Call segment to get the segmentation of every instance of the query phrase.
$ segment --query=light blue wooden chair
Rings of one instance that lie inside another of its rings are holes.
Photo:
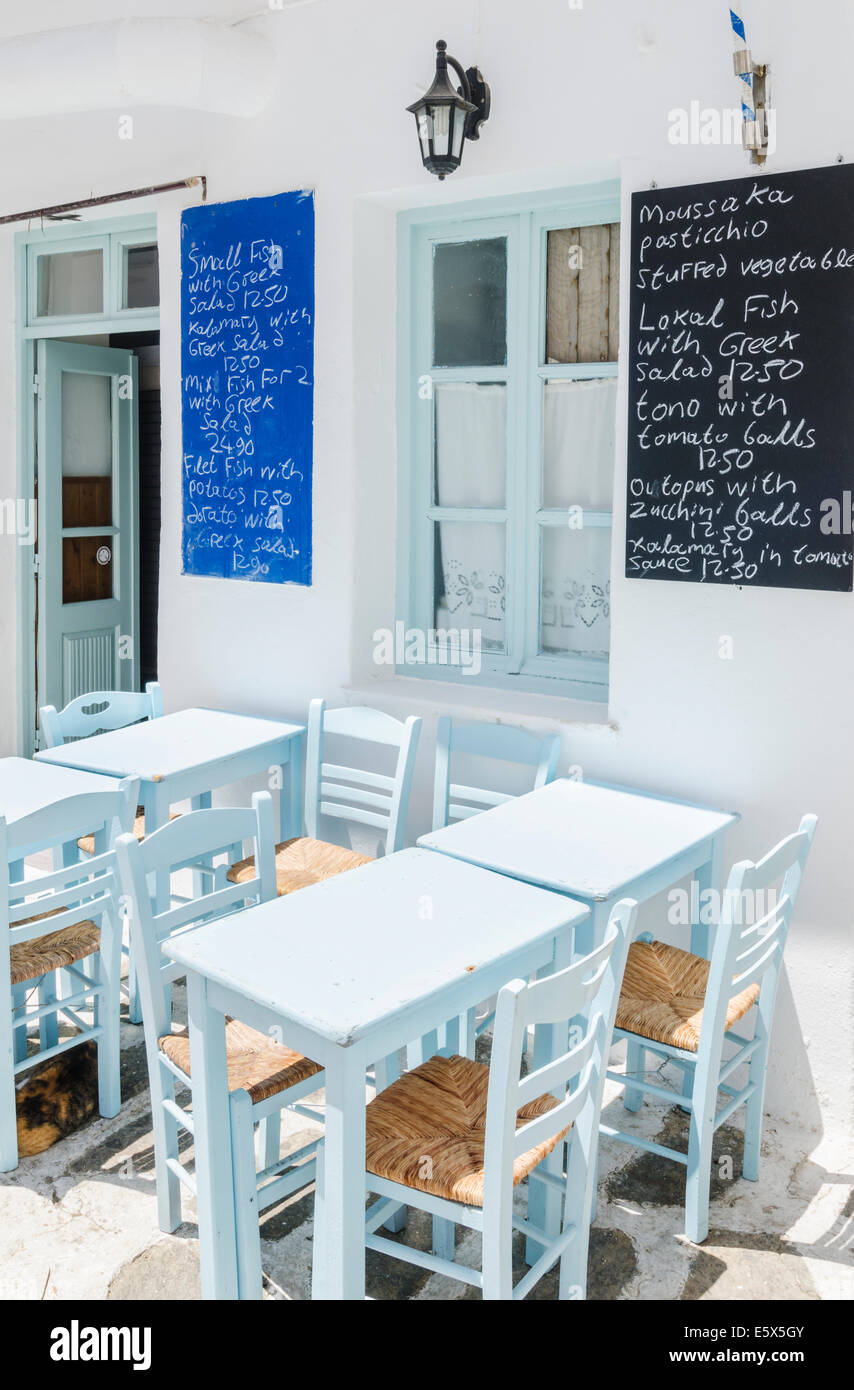
[[[61,746],[69,740],[83,738],[158,717],[163,714],[162,690],[158,682],[148,682],[144,692],[127,692],[111,690],[86,693],[69,702],[61,711],[50,705],[40,708],[40,723],[43,745],[47,748]]]
[[[600,1112],[615,1008],[638,907],[626,898],[614,906],[602,946],[569,967],[537,982],[512,981],[499,992],[490,1067],[463,1057],[438,1054],[391,1085],[367,1106],[366,1187],[379,1198],[366,1213],[366,1247],[482,1288],[484,1299],[521,1299],[559,1259],[561,1298],[584,1298]],[[401,1204],[418,1207],[450,1227],[456,1223],[483,1233],[482,1271],[375,1234]],[[514,1213],[514,1188],[526,1177],[534,1175],[559,1191],[563,1204],[560,1234],[555,1239]],[[568,1050],[520,1080],[522,1042],[529,1025],[553,1024],[568,1042]],[[512,1237],[515,1228],[544,1250],[514,1289],[512,1283]],[[321,1157],[315,1218],[320,1242],[324,1240]],[[552,1161],[546,1171],[538,1165],[559,1149],[566,1159],[559,1169]]]
[[[111,1118],[120,1110],[119,1035],[121,921],[113,843],[117,834],[130,830],[139,789],[135,778],[116,783],[116,790],[72,796],[9,824],[0,816],[0,981],[6,981],[0,996],[0,1171],[12,1171],[18,1164],[15,1092],[17,1079],[32,1066],[92,1039],[97,1045],[100,1114]],[[36,877],[23,878],[25,857],[63,844],[70,828],[95,832],[96,852],[84,865],[78,862]],[[28,1055],[28,1027],[38,1024],[39,1049]],[[77,1030],[73,1036],[59,1040],[59,1018]],[[87,1024],[77,1011],[91,1006],[94,1022]]]
[[[181,1183],[195,1193],[195,1180],[179,1159],[179,1127],[194,1135],[192,1114],[176,1101],[176,1083],[192,1091],[188,1030],[172,1031],[171,984],[183,971],[161,953],[162,941],[207,921],[235,912],[234,931],[240,933],[240,908],[275,897],[274,825],[272,800],[268,791],[254,794],[251,808],[199,809],[182,816],[139,842],[132,834],[119,837],[116,849],[123,889],[130,902],[132,938],[137,956],[152,1105],[159,1224],[164,1231],[174,1231],[181,1222]],[[231,1019],[226,1028],[231,1131],[220,1139],[231,1146],[238,1256],[239,1298],[262,1298],[258,1212],[309,1185],[315,1179],[315,1142],[279,1159],[279,1122],[281,1110],[320,1088],[325,1080],[320,1067],[285,1044]],[[211,889],[157,915],[149,890],[150,874],[187,869],[245,839],[253,842],[256,873],[238,884],[227,882],[228,860],[219,865]],[[254,1126],[263,1126],[261,1170],[256,1169]]]
[[[556,734],[539,736],[528,730],[498,723],[454,723],[447,715],[438,719],[434,785],[432,829],[436,831],[451,823],[503,803],[519,793],[508,793],[452,782],[452,760],[455,753],[534,768],[533,782],[524,791],[535,790],[555,779],[560,751],[560,737]]]
[[[72,700],[59,711],[51,704],[40,708],[40,726],[43,746],[47,748],[62,746],[67,742],[122,728],[162,716],[163,712],[162,690],[159,682],[148,682],[143,693],[109,690],[88,692]],[[141,1020],[134,959],[129,946],[123,944],[122,951],[128,960],[127,984],[121,987],[128,1001],[130,1021],[138,1024]],[[143,807],[137,806],[132,831],[140,839],[144,838],[145,830]],[[94,854],[93,836],[78,837],[78,849],[84,854]]]
[[[434,782],[432,830],[443,829],[453,821],[467,818],[511,799],[522,792],[507,793],[452,781],[452,765],[455,753],[534,768],[533,782],[524,791],[536,790],[555,779],[560,751],[560,737],[556,734],[541,736],[515,726],[493,723],[454,723],[447,715],[438,719]],[[494,1011],[489,1011],[478,1020],[477,1010],[470,1010],[468,1014],[445,1027],[446,1043],[465,1056],[474,1057],[476,1040],[494,1021]],[[407,1055],[410,1066],[419,1065],[439,1043],[437,1038],[430,1037],[410,1046]]]
[[[741,1106],[745,1106],[745,1134],[742,1176],[758,1181],[764,1089],[775,1000],[785,942],[817,820],[807,814],[798,828],[756,864],[744,861],[732,866],[710,961],[656,941],[646,934],[630,948],[616,1019],[615,1037],[627,1039],[626,1075],[610,1071],[607,1076],[625,1086],[624,1105],[630,1112],[640,1109],[644,1092],[691,1111],[688,1154],[602,1124],[601,1133],[686,1165],[686,1233],[693,1242],[705,1241],[709,1227],[709,1192],[713,1135]],[[645,1079],[645,1054],[674,1063],[688,1080],[679,1096]],[[756,1006],[754,1036],[747,1038],[733,1026]],[[729,1080],[741,1066],[748,1066],[748,1083],[736,1089]],[[718,1091],[729,1097],[718,1111]]]
[[[347,707],[328,711],[322,698],[311,701],[308,720],[305,801],[306,835],[276,845],[277,891],[281,896],[369,862],[371,857],[322,838],[324,821],[341,821],[382,832],[385,854],[402,849],[421,722],[420,717],[410,716],[404,723],[385,713],[368,707]],[[332,764],[325,759],[326,738],[331,735],[374,748],[383,747],[396,750],[394,771],[388,775],[354,763]],[[250,857],[233,865],[228,876],[235,883],[255,871]]]

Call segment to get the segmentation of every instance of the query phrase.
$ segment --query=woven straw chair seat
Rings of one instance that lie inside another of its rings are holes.
[[[368,1104],[366,1118],[366,1169],[373,1174],[434,1195],[473,1206],[482,1205],[484,1190],[484,1147],[489,1067],[466,1058],[434,1056],[396,1081]],[[513,1180],[517,1186],[568,1132],[566,1128],[515,1158]],[[559,1102],[546,1094],[525,1105],[517,1114],[517,1127],[549,1111]]]
[[[237,1020],[228,1019],[225,1028],[229,1091],[246,1089],[253,1103],[260,1102],[321,1071],[321,1067],[311,1060]],[[160,1037],[158,1046],[187,1076],[191,1076],[189,1035],[185,1028],[178,1032]]]
[[[69,966],[98,951],[100,947],[100,928],[94,923],[87,920],[58,931],[10,947],[11,984],[15,985],[39,978],[48,973]],[[26,920],[30,922],[42,920],[55,914],[56,910]]]
[[[709,972],[709,961],[658,941],[650,943],[636,942],[630,946],[616,1017],[616,1026],[628,1032],[691,1052],[698,1051]],[[730,1027],[748,1012],[759,996],[760,986],[754,983],[730,999],[725,1026]]]
[[[298,837],[276,845],[277,895],[282,896],[372,862],[370,857],[334,844],[306,837]],[[229,880],[236,883],[246,882],[256,876],[255,861],[253,856],[233,864],[228,873]]]
[[[145,826],[144,809],[141,805],[136,810],[133,828],[133,835],[141,842],[145,836]],[[95,854],[95,838],[94,833],[80,837],[77,842],[80,849],[89,854]],[[176,811],[170,815],[170,820],[176,819],[181,813]]]

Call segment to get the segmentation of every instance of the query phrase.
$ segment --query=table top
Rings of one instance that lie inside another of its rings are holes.
[[[418,839],[418,845],[527,882],[594,901],[605,901],[624,891],[633,882],[715,836],[739,819],[737,814],[709,809],[628,789],[564,778]]]
[[[40,751],[35,757],[41,762],[79,768],[116,777],[135,775],[145,782],[156,782],[303,733],[304,727],[263,718],[207,709],[190,708],[116,730],[103,733],[61,746]]]
[[[29,759],[10,757],[0,759],[0,813],[9,823],[38,811],[62,799],[86,793],[115,792],[116,784],[114,779],[70,768],[54,766]]]
[[[441,993],[469,973],[495,965],[587,918],[590,909],[565,897],[510,880],[443,856],[411,848],[294,893],[199,927],[163,944],[164,953],[192,970],[344,1047],[402,1011]]]

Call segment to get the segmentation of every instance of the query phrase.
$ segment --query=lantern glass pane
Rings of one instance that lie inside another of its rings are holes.
[[[417,129],[422,151],[422,157],[426,159],[430,156],[430,142],[433,132],[433,125],[430,111],[426,108],[422,108],[416,115]]]
[[[433,149],[436,156],[448,155],[449,150],[450,124],[451,112],[448,105],[437,105],[432,110],[433,138]]]
[[[465,113],[458,108],[454,109],[454,121],[451,151],[453,156],[458,159],[461,157],[461,151],[464,137],[466,117]]]

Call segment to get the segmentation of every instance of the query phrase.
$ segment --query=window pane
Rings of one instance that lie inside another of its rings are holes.
[[[553,230],[547,236],[546,337],[545,360],[551,363],[616,361],[618,356],[619,302],[619,223],[609,225]]]
[[[589,656],[607,656],[610,644],[610,552],[611,530],[607,527],[590,527],[574,530],[567,527],[543,527],[541,547],[541,614],[540,651],[549,654],[579,653]]]
[[[506,553],[505,526],[495,523],[437,522],[434,527],[435,542],[434,557],[434,626],[439,630],[455,629],[478,634],[482,650],[503,651],[505,641],[505,593]]]
[[[506,306],[507,250],[505,237],[435,245],[433,256],[433,365],[442,367],[504,365],[506,361]]]
[[[113,552],[115,538],[110,534],[103,536],[62,538],[63,568],[63,604],[98,601],[111,598],[113,594]]]
[[[37,313],[39,317],[71,315],[85,315],[103,312],[103,257],[100,249],[40,255],[37,260]]]
[[[502,384],[454,383],[435,387],[434,393],[435,411],[434,496],[435,504],[444,507],[484,507],[503,508],[505,499],[506,418],[506,387]]]
[[[111,377],[104,375],[63,371],[61,394],[62,420],[62,524],[66,527],[112,525],[112,412]]]
[[[542,487],[543,507],[562,508],[576,505],[593,510],[610,511],[612,507],[613,475],[615,451],[616,398],[617,382],[615,378],[586,381],[553,381],[545,383],[543,410],[543,470]]]
[[[159,281],[158,248],[154,245],[124,247],[123,255],[123,282],[124,290],[122,308],[133,309],[159,305]]]

